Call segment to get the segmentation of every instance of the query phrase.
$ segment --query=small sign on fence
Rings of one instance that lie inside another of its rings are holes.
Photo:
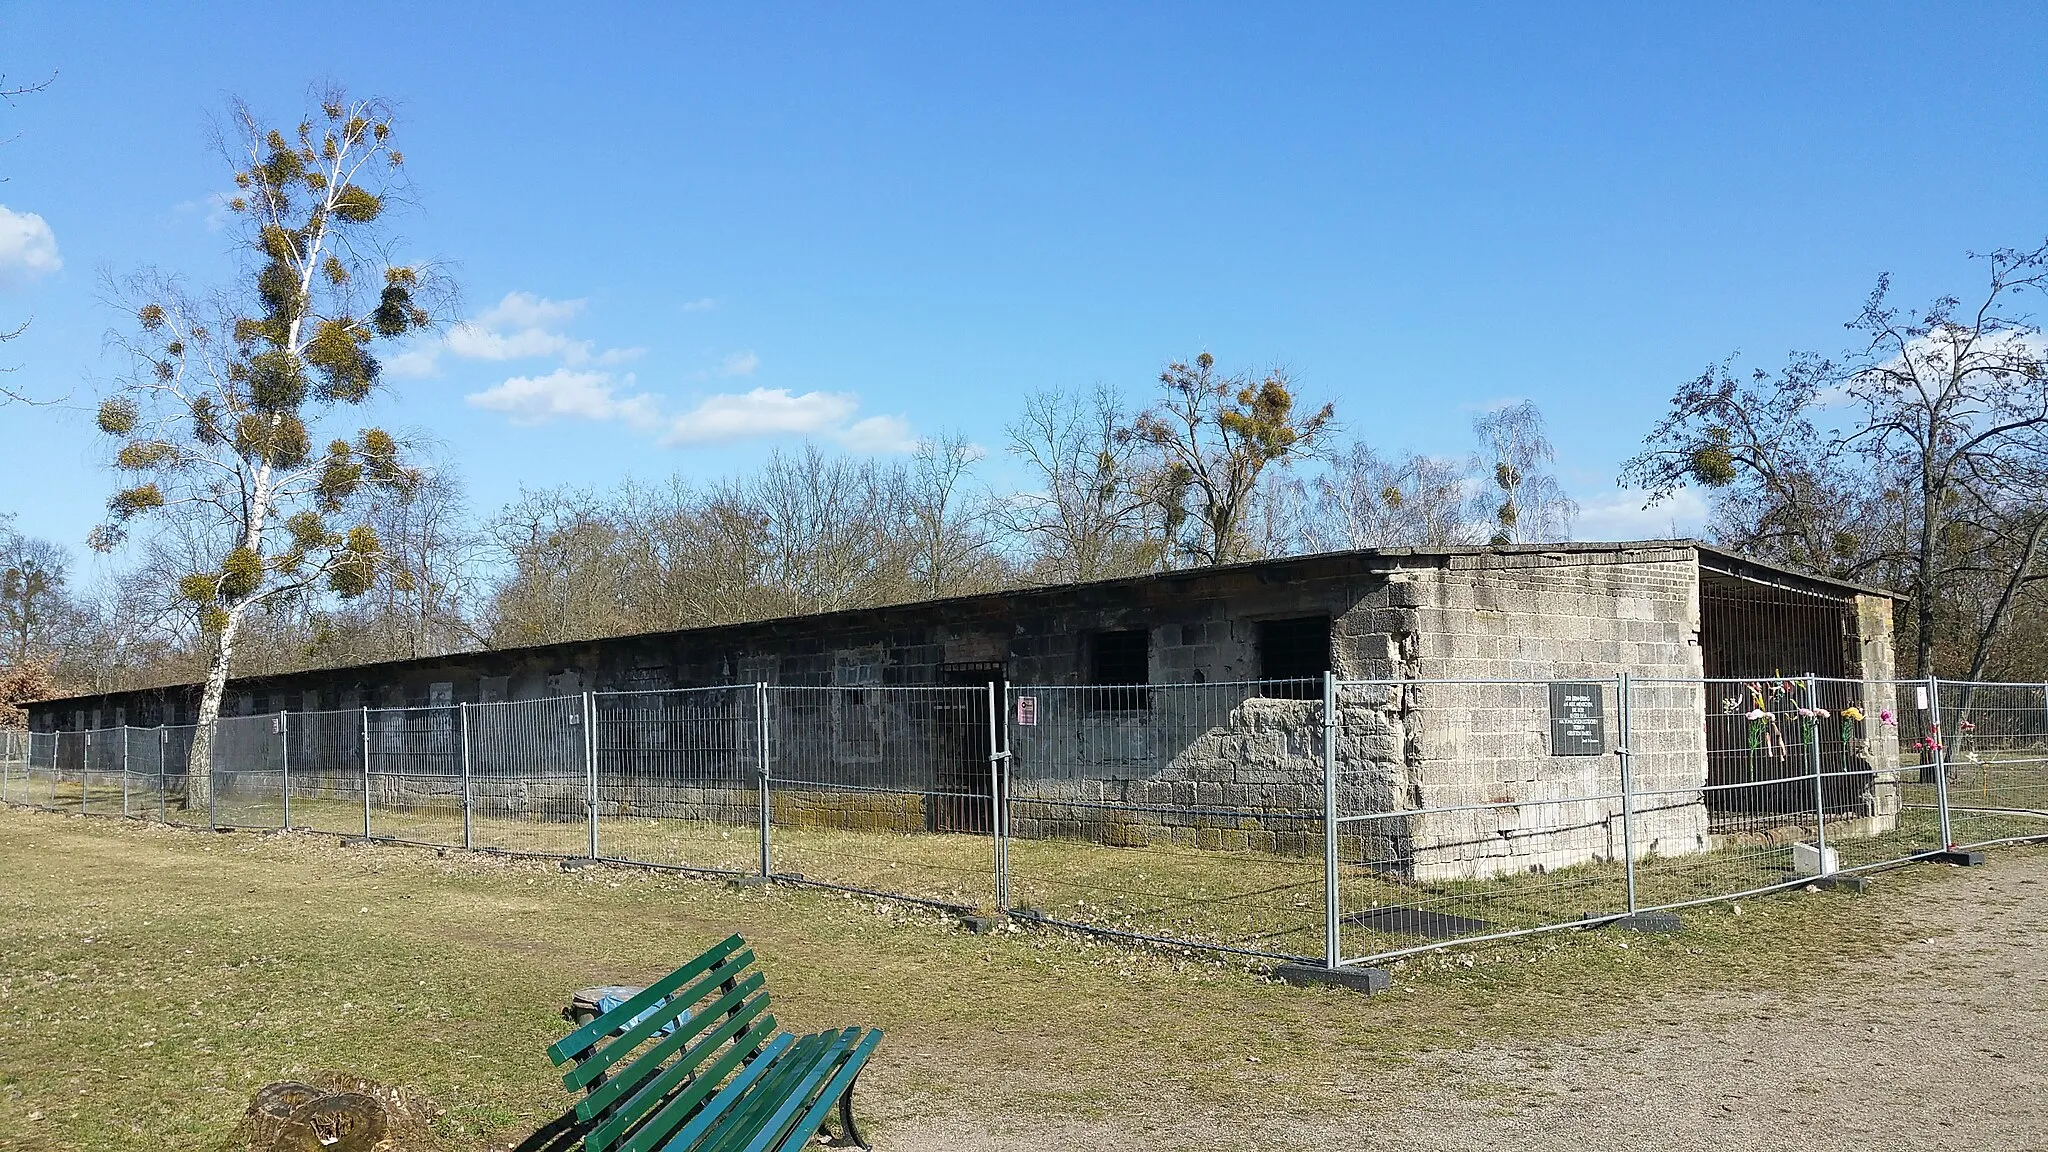
[[[1551,682],[1550,687],[1551,752],[1552,756],[1575,756],[1600,755],[1606,752],[1603,706],[1602,684],[1597,682]]]
[[[1038,721],[1037,701],[1035,696],[1027,695],[1020,695],[1016,700],[1016,721],[1019,726],[1036,726]]]

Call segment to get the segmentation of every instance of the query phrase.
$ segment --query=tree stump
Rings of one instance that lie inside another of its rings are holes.
[[[289,1080],[264,1086],[256,1092],[243,1121],[241,1147],[250,1152],[400,1152],[431,1147],[426,1124],[435,1111],[419,1096],[356,1077],[332,1075],[320,1077],[323,1087]]]

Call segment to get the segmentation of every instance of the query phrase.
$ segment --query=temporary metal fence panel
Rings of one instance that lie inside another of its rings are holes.
[[[463,776],[456,705],[415,708],[368,709],[363,715],[369,745],[365,768],[369,797],[367,834],[373,837],[433,846],[456,847],[464,846]]]
[[[292,828],[358,837],[365,833],[365,713],[361,708],[288,714],[283,765]]]
[[[55,759],[50,780],[51,791],[47,801],[50,808],[71,811],[80,811],[88,732],[80,731],[57,732]]]
[[[1835,688],[1800,677],[1753,681],[1640,679],[1629,681],[1630,813],[1680,813],[1675,835],[1663,836],[1638,824],[1630,830],[1638,851],[1633,873],[1637,910],[1663,909],[1769,890],[1795,881],[1798,844],[1818,845],[1826,788],[1822,765],[1837,758],[1842,742],[1818,727],[1816,699],[1839,705]],[[1669,759],[1664,773],[1644,773],[1645,750],[1662,733]]]
[[[130,727],[124,732],[126,814],[132,817],[152,821],[163,821],[170,801],[163,766],[165,735],[161,728]]]
[[[1337,810],[1334,947],[1339,962],[1392,957],[1460,942],[1499,938],[1627,912],[1629,827],[1624,818],[1623,738],[1616,681],[1434,681],[1335,683],[1334,798]],[[1698,814],[1640,813],[1637,829],[1698,834]],[[1667,769],[1662,760],[1637,758],[1638,768],[1653,781]],[[1553,723],[1561,709],[1578,720],[1563,729]]]
[[[453,779],[446,782],[455,799],[454,820],[441,825],[454,844],[462,844],[460,797],[462,793],[461,734],[466,729],[468,739],[470,835],[473,847],[556,856],[590,855],[590,747],[585,724],[586,699],[580,695],[535,700],[471,705],[450,719]]]
[[[953,907],[992,909],[997,902],[994,728],[989,687],[793,687],[766,686],[769,758],[769,848],[772,872],[783,878],[850,890],[896,896]]]
[[[86,814],[123,814],[123,780],[122,747],[125,727],[114,727],[85,732],[80,767],[80,810]]]
[[[50,732],[21,733],[22,758],[8,779],[6,799],[10,803],[39,808],[51,807],[57,754],[58,733]]]
[[[1009,906],[1017,915],[1140,939],[1282,958],[1323,956],[1324,861],[1321,682],[1279,681],[1212,684],[1012,687],[1004,705],[1009,755],[1006,858]]]
[[[175,725],[159,729],[162,783],[167,799],[159,814],[168,823],[182,826],[203,828],[211,826],[211,794],[202,778],[200,787],[192,788],[193,756],[198,730],[196,725]]]
[[[222,717],[216,721],[212,743],[209,794],[214,828],[278,829],[284,827],[285,761],[285,722],[279,714]]]
[[[760,816],[765,785],[759,686],[755,684],[711,688],[593,694],[599,855],[606,858],[720,873],[761,873],[763,840]]]
[[[1941,795],[1933,764],[1921,765],[1925,737],[1935,723],[1933,701],[1927,680],[1842,681],[1832,715],[1818,718],[1821,729],[1836,741],[1834,754],[1822,756],[1827,805],[1824,829],[1832,857],[1828,864],[1849,873],[1893,866],[1933,854],[1944,846],[1940,805]]]
[[[21,730],[0,730],[0,803],[14,802],[14,796],[26,780],[28,732]]]
[[[1942,682],[1938,685],[1940,729],[1927,737],[1945,770],[1951,841],[1958,847],[1976,847],[2048,837],[2048,684]]]

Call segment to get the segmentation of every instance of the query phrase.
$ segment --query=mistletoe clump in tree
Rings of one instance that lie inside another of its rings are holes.
[[[137,520],[155,519],[177,543],[187,569],[178,590],[193,606],[210,661],[197,719],[186,804],[203,805],[212,740],[242,623],[251,610],[274,598],[329,593],[347,598],[367,592],[386,560],[369,517],[380,501],[408,501],[420,481],[394,437],[379,428],[337,428],[380,384],[376,345],[431,326],[422,270],[385,260],[386,211],[402,180],[402,155],[392,145],[392,113],[384,103],[328,92],[316,112],[288,132],[265,128],[245,103],[234,103],[222,151],[234,165],[243,276],[228,290],[199,297],[163,274],[144,274],[128,284],[137,328],[116,335],[136,366],[99,408],[98,427],[118,444],[111,463],[131,481],[109,500],[109,516],[90,541],[101,551],[117,547]]]

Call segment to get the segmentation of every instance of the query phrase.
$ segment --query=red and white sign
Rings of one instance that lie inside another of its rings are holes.
[[[1035,696],[1024,695],[1016,698],[1016,721],[1019,726],[1036,726],[1038,721],[1037,701]]]

